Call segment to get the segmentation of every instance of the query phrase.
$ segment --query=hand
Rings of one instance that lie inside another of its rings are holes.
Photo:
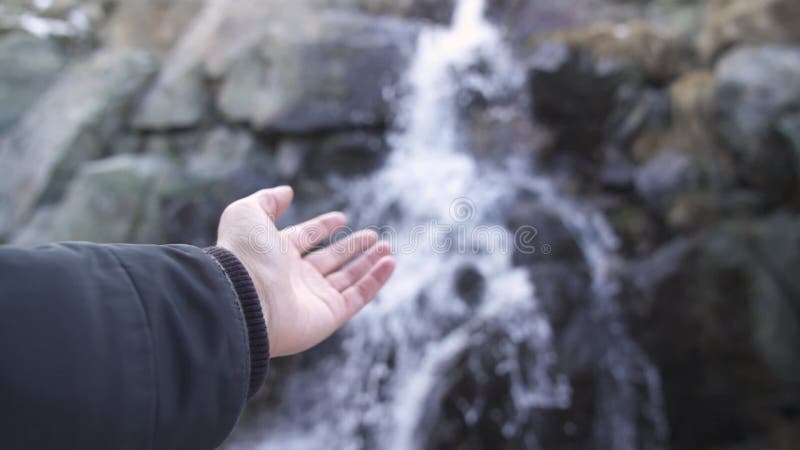
[[[344,214],[336,212],[323,215],[304,223],[279,231],[273,222],[292,204],[293,192],[289,186],[263,190],[232,203],[223,212],[218,231],[218,246],[226,249],[238,257],[250,274],[259,296],[265,316],[270,344],[270,355],[274,357],[294,354],[315,346],[338,329],[371,300],[387,281],[394,269],[395,263],[388,243],[380,240],[374,231],[364,230],[354,233],[323,249],[310,251],[347,223]]]

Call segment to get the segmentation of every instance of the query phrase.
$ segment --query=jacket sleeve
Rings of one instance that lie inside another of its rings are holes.
[[[203,249],[187,246],[102,245],[78,243],[66,243],[27,249],[0,247],[0,440],[4,448],[114,449],[208,449],[217,447],[232,430],[247,400],[263,383],[269,358],[266,328],[257,295],[245,269],[233,255],[219,248]]]

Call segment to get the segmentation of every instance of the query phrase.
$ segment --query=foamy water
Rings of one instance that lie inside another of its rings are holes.
[[[379,297],[342,330],[340,347],[313,362],[309,368],[293,372],[282,387],[281,403],[253,422],[260,426],[243,434],[230,448],[289,449],[350,449],[373,448],[402,450],[421,448],[447,388],[448,376],[464,358],[486,343],[483,331],[490,328],[503,334],[503,344],[492,350],[500,357],[494,373],[511,379],[509,395],[515,410],[505,418],[501,432],[508,437],[520,431],[531,412],[538,408],[565,408],[572,402],[568,379],[554,369],[556,357],[552,328],[541,308],[526,269],[511,265],[511,251],[496,251],[474,234],[478,228],[503,222],[495,206],[521,190],[536,193],[565,223],[577,237],[592,271],[595,302],[611,329],[615,324],[613,301],[617,239],[602,216],[562,196],[548,178],[510,169],[503,171],[480,166],[465,148],[455,102],[459,87],[467,82],[489,94],[496,90],[520,88],[523,78],[495,28],[484,19],[484,0],[460,0],[450,28],[430,26],[422,31],[405,79],[409,93],[397,104],[398,120],[389,140],[393,150],[384,168],[363,180],[340,183],[354,222],[360,225],[389,224],[398,261],[396,273]],[[616,450],[636,450],[636,397],[631,391],[642,382],[652,390],[653,420],[663,422],[657,373],[620,329],[611,342],[620,345],[613,364],[619,367],[618,384],[608,390],[608,419]],[[465,266],[478,271],[485,281],[485,292],[476,306],[460,300],[454,286],[458,271]],[[464,406],[464,422],[475,424],[483,412],[479,404]],[[468,68],[479,60],[490,67],[487,73],[477,77]],[[492,229],[514,242],[509,231]],[[538,355],[528,359],[522,353]]]

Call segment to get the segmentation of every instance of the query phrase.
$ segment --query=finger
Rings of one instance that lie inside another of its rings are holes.
[[[292,188],[288,186],[281,186],[273,188],[260,190],[252,196],[273,221],[278,219],[289,207],[293,199],[294,193]]]
[[[334,212],[325,214],[295,226],[287,228],[283,230],[292,242],[301,253],[305,253],[311,250],[320,243],[329,237],[338,229],[344,226],[347,222],[346,216],[339,212]]]
[[[372,230],[363,230],[352,234],[322,249],[312,252],[306,256],[306,260],[310,263],[324,276],[329,274],[349,261],[355,256],[363,252],[371,247],[377,242],[379,238],[376,232]]]
[[[383,257],[391,254],[391,247],[389,243],[385,241],[381,241],[374,245],[344,268],[329,275],[327,279],[333,288],[340,292],[351,286],[360,279]]]
[[[395,260],[390,256],[385,256],[379,260],[377,264],[363,277],[352,286],[342,292],[345,302],[347,315],[346,320],[351,317],[370,301],[371,301],[388,280],[392,273],[395,267]]]

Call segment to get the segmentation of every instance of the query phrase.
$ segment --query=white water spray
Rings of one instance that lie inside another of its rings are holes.
[[[511,382],[509,397],[514,409],[502,426],[501,433],[509,438],[522,430],[530,413],[537,408],[567,408],[571,393],[567,381],[553,370],[555,355],[551,328],[540,308],[526,269],[512,266],[510,252],[464,251],[454,248],[443,249],[434,224],[450,230],[450,235],[469,236],[476,228],[498,220],[495,206],[521,188],[543,196],[582,239],[583,248],[593,269],[597,292],[608,289],[609,256],[614,250],[614,236],[570,203],[561,201],[547,179],[532,179],[530,174],[498,173],[481,167],[464,148],[458,116],[457,95],[465,80],[489,96],[502,89],[519,89],[522,77],[494,27],[484,19],[484,0],[460,0],[450,28],[430,27],[422,31],[406,79],[409,94],[399,103],[396,129],[388,137],[393,150],[384,168],[366,179],[341,184],[353,209],[348,215],[359,225],[390,224],[398,261],[397,271],[380,296],[343,330],[339,351],[327,353],[304,370],[293,372],[282,388],[282,402],[256,422],[260,425],[243,448],[292,450],[330,448],[344,449],[385,448],[396,450],[422,449],[446,390],[448,377],[463,359],[486,346],[490,329],[504,336],[493,350],[500,358],[492,376],[506,376]],[[478,304],[471,305],[460,299],[454,287],[458,272],[462,267],[471,267],[485,279],[485,291]],[[474,424],[484,412],[480,403],[493,400],[480,398],[463,409],[465,423]],[[474,76],[469,69],[478,62],[489,67],[489,75]],[[635,450],[626,439],[619,439],[618,450]],[[536,354],[536,358],[525,357],[522,352]]]

